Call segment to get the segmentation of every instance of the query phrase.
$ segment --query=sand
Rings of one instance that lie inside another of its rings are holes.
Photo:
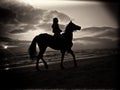
[[[36,71],[34,64],[32,67],[30,67],[18,68],[10,70],[4,70],[0,71],[0,83],[1,81],[0,88],[1,88],[0,90],[7,89],[116,89],[117,87],[117,73],[118,73],[117,69],[117,65],[118,55],[110,55],[112,56],[98,57],[100,58],[83,59],[77,60],[78,66],[79,67],[75,68],[73,63],[74,62],[70,61],[64,63],[65,69],[63,70],[61,70],[60,65],[60,63],[55,64],[51,64],[49,65],[49,69],[47,70],[42,66],[40,66],[41,71]]]

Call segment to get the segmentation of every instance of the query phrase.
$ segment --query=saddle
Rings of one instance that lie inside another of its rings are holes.
[[[62,45],[65,47],[67,48],[67,46],[70,47],[72,47],[73,43],[72,42],[67,40],[62,34],[56,35],[54,33],[53,37],[57,44]],[[63,44],[64,44],[65,45],[63,45]]]
[[[61,34],[54,34],[53,37],[58,40],[64,40],[65,39],[63,35]]]

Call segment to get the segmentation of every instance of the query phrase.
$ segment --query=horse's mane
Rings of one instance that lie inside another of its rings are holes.
[[[73,23],[72,22],[71,20],[67,25],[65,29],[65,33],[68,32],[66,33],[76,31],[75,29],[74,31],[74,26],[77,26]]]
[[[69,23],[68,23],[65,29],[65,33],[69,31],[71,22]]]

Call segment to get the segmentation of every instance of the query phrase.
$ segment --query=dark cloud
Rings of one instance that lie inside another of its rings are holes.
[[[41,16],[43,11],[45,10],[38,9],[40,10],[36,9],[35,9],[31,6],[30,5],[21,3],[16,1],[17,2],[13,1],[13,2],[8,1],[10,2],[5,2],[0,5],[3,9],[4,8],[9,9],[9,11],[14,12],[16,15],[16,20],[21,23],[38,23],[38,22],[40,18],[39,16],[38,18],[38,15]]]
[[[33,8],[32,6],[27,4],[21,3],[15,0],[0,0],[0,25],[1,31],[0,36],[8,36],[8,34],[24,33],[30,30],[36,30],[36,28],[39,29],[37,28],[42,28],[47,31],[51,29],[51,26],[52,20],[54,17],[58,17],[60,21],[60,23],[65,23],[69,21],[70,19],[71,18],[67,15],[63,13],[59,12],[55,10],[52,11],[40,9]],[[60,26],[63,30],[64,29],[64,25],[61,24]],[[22,25],[21,27],[21,24],[25,24],[27,25]],[[13,26],[8,26],[11,25]]]
[[[4,11],[6,15],[6,12],[11,14],[7,14],[11,16],[9,17],[10,16],[5,16],[10,18],[13,19],[10,17],[13,17],[18,21],[21,23],[36,24],[36,23],[45,22],[45,23],[47,22],[51,22],[54,17],[58,17],[59,18],[61,22],[66,22],[70,20],[70,17],[67,15],[63,13],[59,12],[55,10],[52,11],[40,9],[36,9],[34,8],[30,5],[22,3],[16,1],[15,3],[15,1],[11,2],[9,0],[4,0],[7,2],[1,1],[3,2],[2,3],[1,5],[0,3],[0,6],[5,10],[1,10],[3,13]],[[8,1],[10,2],[8,2],[6,1]],[[13,14],[14,12],[14,16]]]
[[[23,33],[27,31],[20,29],[16,29],[10,32],[10,33],[14,34],[19,33]]]
[[[6,37],[0,37],[0,42],[9,42],[13,41],[13,39]]]
[[[36,30],[35,26],[31,24],[24,24],[26,25],[22,24],[24,25],[19,25],[15,28],[9,31],[11,32],[8,33],[15,34],[25,33],[28,32],[30,30]]]
[[[8,22],[13,23],[14,20],[15,22],[16,14],[14,12],[8,9],[7,9],[0,7],[0,23],[5,23],[3,24],[8,23],[10,23]]]
[[[16,25],[12,24],[13,26],[10,25],[10,27],[8,24],[0,23],[0,36],[9,36],[8,33],[8,32],[12,30],[15,26]]]

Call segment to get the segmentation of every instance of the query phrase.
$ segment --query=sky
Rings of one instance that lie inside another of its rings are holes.
[[[69,16],[71,20],[72,20],[80,25],[84,28],[84,27],[97,26],[105,26],[118,27],[117,22],[115,19],[105,6],[106,5],[102,2],[96,1],[82,1],[66,0],[20,0],[20,1],[31,5],[35,8],[49,10],[56,10],[65,14]]]
[[[18,40],[27,40],[31,41],[35,36],[42,33],[46,33],[53,34],[52,32],[51,23],[52,25],[52,20],[54,17],[58,17],[59,21],[60,28],[64,31],[66,26],[70,21],[71,20],[76,24],[80,26],[81,26],[82,30],[80,31],[74,32],[74,42],[85,45],[90,44],[94,46],[101,44],[106,41],[105,45],[102,46],[106,46],[109,44],[106,44],[107,43],[111,44],[112,43],[117,41],[118,39],[117,32],[116,28],[118,28],[118,24],[117,19],[112,9],[108,9],[105,2],[91,1],[85,1],[61,0],[0,0],[0,26],[1,30],[0,37],[7,37]],[[111,3],[106,3],[111,5],[112,7]]]

